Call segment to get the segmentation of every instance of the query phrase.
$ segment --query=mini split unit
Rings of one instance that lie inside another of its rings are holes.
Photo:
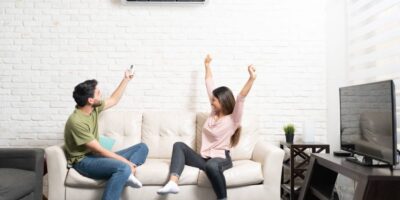
[[[134,2],[138,3],[142,2],[143,3],[149,2],[150,3],[160,3],[164,2],[173,3],[203,3],[207,0],[120,0],[124,3],[131,3],[129,2],[136,3]]]

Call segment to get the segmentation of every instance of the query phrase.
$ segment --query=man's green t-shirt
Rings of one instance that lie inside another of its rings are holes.
[[[81,110],[77,109],[70,115],[66,123],[64,133],[64,139],[65,143],[64,147],[67,157],[68,164],[71,165],[83,159],[85,155],[92,151],[85,146],[85,144],[95,139],[99,142],[98,125],[98,116],[100,112],[104,109],[104,101],[101,101],[101,105],[95,108],[89,116],[84,114]]]

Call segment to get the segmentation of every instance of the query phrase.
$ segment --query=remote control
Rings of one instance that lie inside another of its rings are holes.
[[[130,69],[130,76],[133,76],[134,74],[134,68],[133,70],[134,65],[131,65],[129,71]]]
[[[346,151],[335,151],[333,152],[334,156],[338,156],[345,157],[351,156],[351,153]]]

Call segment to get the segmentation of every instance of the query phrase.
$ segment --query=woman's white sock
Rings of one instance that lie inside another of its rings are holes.
[[[157,191],[157,193],[161,195],[171,193],[175,194],[179,192],[180,190],[177,184],[173,181],[169,181],[165,186]]]
[[[128,179],[126,183],[126,185],[130,186],[134,188],[140,188],[142,187],[142,183],[132,174],[131,174]]]

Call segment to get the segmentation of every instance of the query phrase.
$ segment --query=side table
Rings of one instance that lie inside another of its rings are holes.
[[[302,183],[305,178],[305,172],[307,171],[308,165],[310,162],[310,155],[305,150],[311,150],[311,153],[320,153],[324,151],[329,154],[330,151],[329,144],[315,143],[288,143],[281,141],[280,144],[280,148],[283,149],[288,148],[290,153],[289,157],[283,161],[283,165],[281,183],[281,198],[283,199],[296,200],[298,197],[301,189]],[[289,176],[285,177],[284,171],[285,169],[289,170]],[[301,182],[295,184],[295,178],[301,179],[297,182]]]

